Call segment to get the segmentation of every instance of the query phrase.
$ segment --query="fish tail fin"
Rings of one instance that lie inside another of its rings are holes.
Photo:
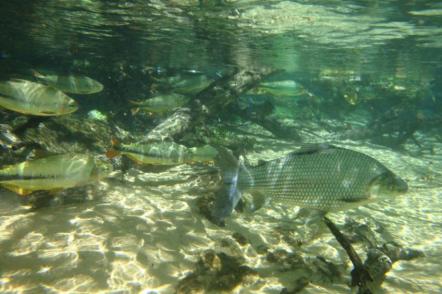
[[[220,189],[217,192],[213,210],[212,211],[212,219],[216,224],[221,225],[224,223],[224,219],[231,215],[241,198],[241,193],[238,187],[238,180],[242,166],[244,166],[243,162],[234,157],[231,151],[225,148],[219,147],[218,150],[218,154],[215,160],[216,165],[220,168],[222,175],[222,181]]]
[[[39,78],[43,78],[43,75],[41,73],[34,69],[31,69],[31,72],[34,77]]]
[[[7,189],[21,196],[26,196],[32,193],[33,192],[32,190],[28,190],[23,188],[12,185],[3,184],[2,186]]]
[[[119,155],[121,153],[116,149],[119,145],[119,141],[115,138],[112,138],[111,141],[112,145],[110,149],[106,151],[105,155],[106,155],[107,158],[111,159]]]

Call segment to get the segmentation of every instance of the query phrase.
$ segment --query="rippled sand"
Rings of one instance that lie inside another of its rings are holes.
[[[239,265],[248,267],[240,282],[233,285],[227,292],[238,293],[279,293],[285,288],[290,290],[296,287],[300,277],[307,276],[312,280],[301,293],[348,293],[349,273],[352,267],[346,255],[329,232],[324,229],[311,236],[305,235],[309,230],[300,218],[295,218],[299,209],[276,204],[270,205],[254,213],[235,213],[222,228],[210,223],[199,211],[199,201],[212,191],[217,178],[208,167],[183,165],[155,173],[131,169],[124,180],[119,176],[71,193],[80,193],[82,201],[61,201],[39,209],[31,209],[13,194],[1,189],[2,204],[0,210],[0,292],[49,291],[136,293],[182,293],[205,293],[204,280],[214,278],[201,274],[201,278],[189,279],[205,259],[215,268],[222,256],[212,256],[210,252],[223,253],[235,259]],[[422,250],[426,256],[409,261],[397,261],[383,284],[384,293],[440,293],[442,289],[442,238],[440,233],[442,225],[442,193],[440,176],[442,169],[441,144],[434,143],[434,154],[424,154],[417,157],[375,146],[349,141],[339,145],[366,153],[376,158],[409,182],[410,190],[406,195],[385,202],[372,204],[353,210],[329,215],[339,226],[349,219],[377,226],[379,234],[406,247]],[[257,152],[249,154],[249,160],[274,158],[293,150],[291,144],[258,137]],[[336,266],[335,270],[319,265],[318,254]],[[356,244],[355,248],[364,259],[364,250]],[[297,258],[302,258],[308,267],[296,262]],[[212,294],[221,292],[214,283]],[[72,195],[63,195],[67,200]]]

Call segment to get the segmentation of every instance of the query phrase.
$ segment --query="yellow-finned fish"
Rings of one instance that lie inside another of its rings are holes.
[[[102,91],[104,87],[101,83],[89,77],[81,75],[66,75],[46,74],[42,74],[36,71],[33,71],[34,76],[45,83],[58,89],[66,93],[77,94],[92,94],[97,93]]]
[[[189,101],[189,98],[183,95],[175,93],[171,93],[169,94],[161,95],[150,98],[143,101],[129,101],[133,104],[137,106],[133,112],[137,112],[141,110],[154,113],[166,113],[183,106]]]
[[[165,165],[176,165],[185,163],[204,162],[210,162],[214,160],[217,154],[217,150],[214,148],[208,145],[201,147],[194,147],[190,148],[173,142],[163,141],[142,143],[124,144],[118,144],[114,139],[112,148],[107,152],[107,156],[111,158],[121,154],[140,164]]]
[[[9,80],[11,81],[0,82],[0,106],[10,110],[24,114],[40,116],[55,116],[68,114],[74,112],[78,109],[78,105],[76,101],[59,90],[55,88],[26,80]]]
[[[20,195],[27,195],[35,191],[46,190],[48,191],[64,189],[87,184],[100,179],[106,176],[111,172],[112,168],[111,164],[107,161],[95,159],[93,156],[84,154],[63,154],[59,155],[52,155],[47,157],[26,161],[16,164],[7,166],[0,169],[0,185]]]
[[[197,75],[185,76],[179,75],[166,79],[166,84],[172,88],[174,92],[187,95],[192,95],[196,94],[209,86],[213,81],[208,78],[207,76],[203,75]]]

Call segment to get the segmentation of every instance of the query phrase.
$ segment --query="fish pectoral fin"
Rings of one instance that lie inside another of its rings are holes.
[[[121,155],[119,154],[121,153],[116,150],[112,148],[108,150],[108,152],[107,150],[105,154],[107,158],[111,159],[119,155]]]
[[[369,200],[367,197],[343,197],[338,200],[346,203],[356,203]]]
[[[269,201],[268,202],[269,197],[267,197],[262,193],[257,192],[253,192],[252,194],[253,198],[253,207],[252,207],[255,211],[261,208],[266,205]]]
[[[26,196],[32,193],[33,191],[34,190],[30,190],[19,187],[12,185],[3,184],[3,187],[15,193],[20,195],[21,196]]]
[[[48,115],[55,115],[58,113],[51,111],[41,111],[41,114]]]

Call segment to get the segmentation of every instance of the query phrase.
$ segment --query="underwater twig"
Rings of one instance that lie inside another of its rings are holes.
[[[257,71],[251,71],[243,69],[237,69],[231,73],[215,81],[206,88],[196,94],[195,98],[191,107],[199,116],[203,115],[198,109],[201,109],[200,105],[205,105],[206,112],[203,114],[208,115],[220,112],[225,111],[230,104],[237,100],[239,96],[256,86],[260,81],[274,72],[274,70],[267,68],[262,68]]]
[[[35,117],[30,117],[26,122],[16,127],[11,131],[18,136],[22,135],[26,130],[30,128],[34,128],[38,127],[39,124],[46,121],[50,119],[50,117],[37,117],[33,116]]]
[[[324,216],[324,221],[327,226],[340,244],[343,247],[353,264],[354,268],[351,273],[352,278],[351,287],[359,286],[360,290],[359,293],[364,293],[368,294],[372,292],[366,287],[366,283],[373,281],[373,280],[370,274],[363,264],[360,258],[348,240],[339,230],[336,226],[331,220]]]

